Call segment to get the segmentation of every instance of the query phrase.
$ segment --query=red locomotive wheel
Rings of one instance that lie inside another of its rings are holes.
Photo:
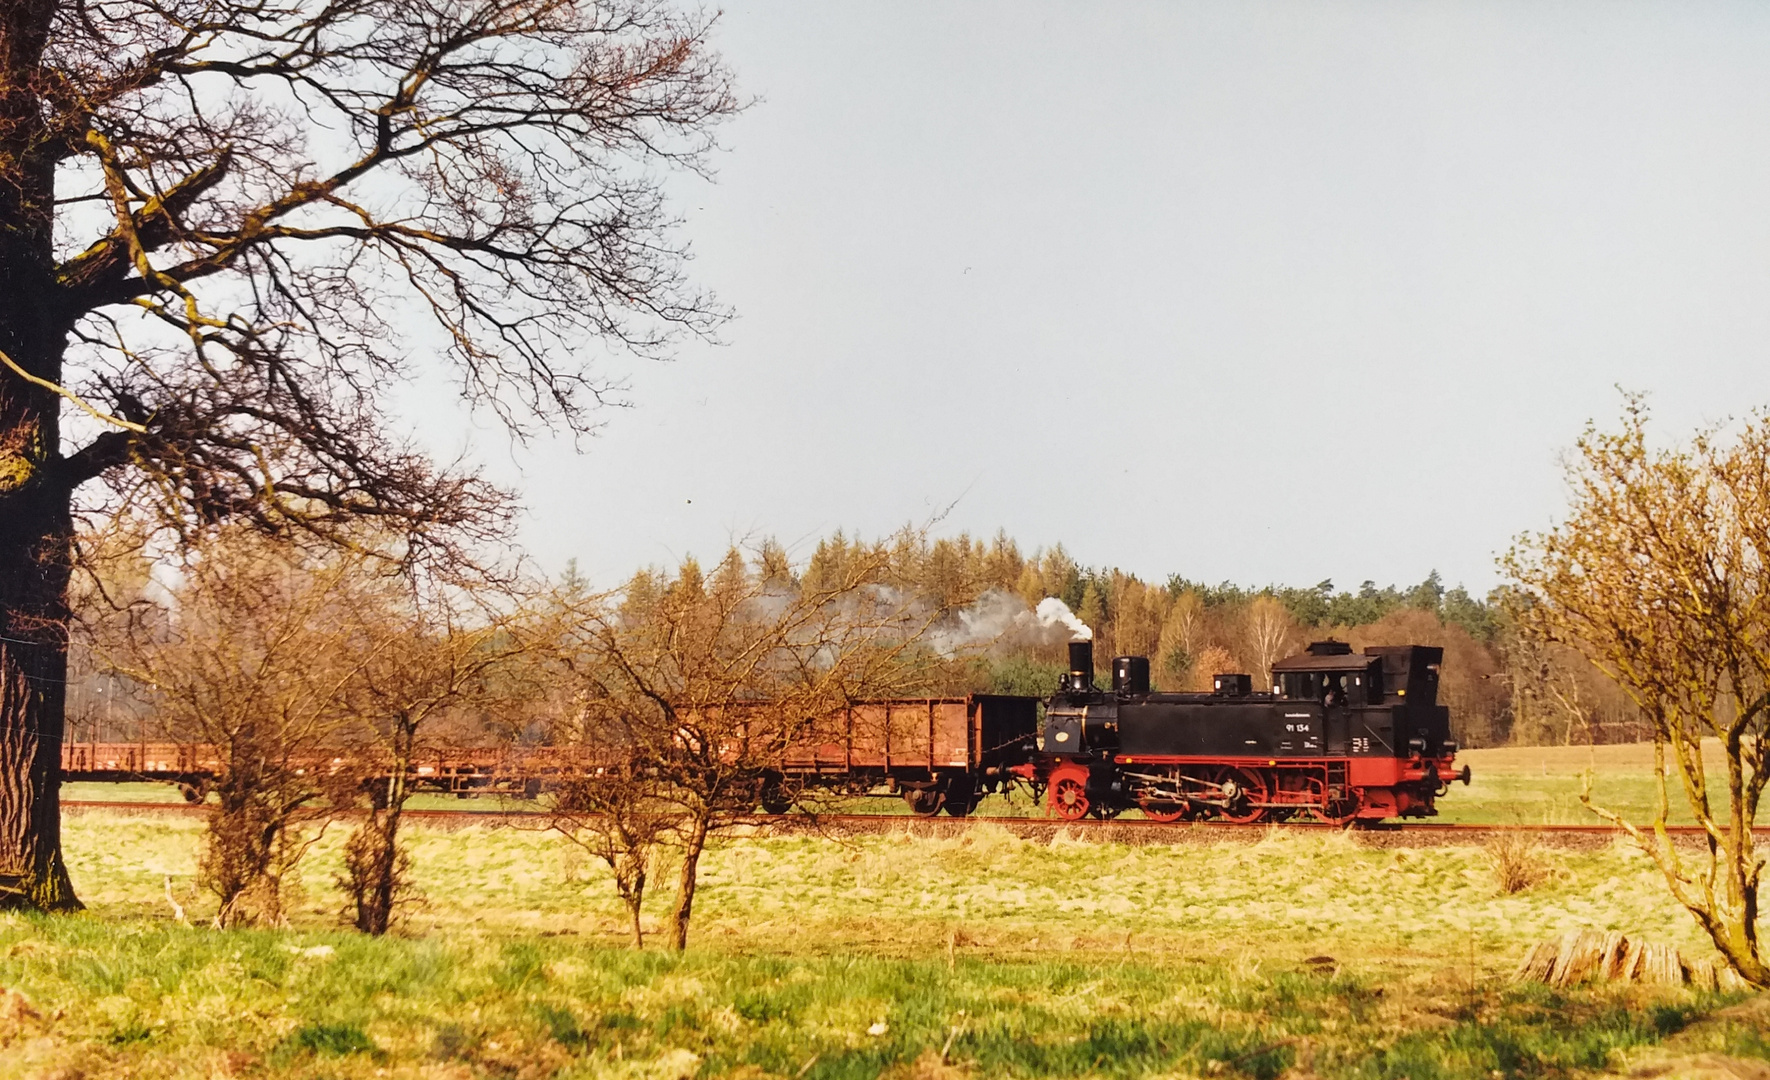
[[[1362,802],[1355,791],[1346,798],[1330,802],[1314,811],[1317,818],[1328,824],[1339,827],[1350,825],[1355,819]]]
[[[1218,782],[1226,788],[1233,784],[1237,794],[1230,807],[1219,810],[1220,820],[1236,824],[1250,824],[1260,821],[1266,814],[1266,808],[1254,805],[1268,801],[1268,787],[1258,771],[1232,768],[1224,771]]]
[[[1190,813],[1191,807],[1186,800],[1166,797],[1166,793],[1154,788],[1145,788],[1137,794],[1137,805],[1147,819],[1162,823],[1170,823],[1181,820]],[[1158,771],[1178,788],[1185,786],[1180,769],[1175,768]]]
[[[1078,767],[1064,766],[1053,771],[1049,786],[1049,805],[1057,816],[1068,821],[1076,821],[1085,817],[1092,807],[1087,794],[1087,770]]]
[[[1147,819],[1162,823],[1171,823],[1181,820],[1189,810],[1185,803],[1177,803],[1146,798],[1139,800],[1139,807]]]

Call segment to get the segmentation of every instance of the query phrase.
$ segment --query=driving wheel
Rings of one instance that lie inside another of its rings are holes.
[[[1138,804],[1145,817],[1151,820],[1163,823],[1171,823],[1181,820],[1187,813],[1189,808],[1185,802],[1174,802],[1145,796],[1139,799]]]
[[[1218,812],[1220,820],[1236,824],[1250,824],[1260,821],[1266,814],[1266,808],[1256,805],[1268,801],[1268,788],[1257,771],[1245,769],[1227,769],[1218,781],[1229,800],[1229,805]]]

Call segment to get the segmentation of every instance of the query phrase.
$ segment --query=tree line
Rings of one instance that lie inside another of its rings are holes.
[[[1175,572],[1156,583],[1117,568],[1081,565],[1061,543],[1028,552],[1000,530],[987,540],[965,533],[941,538],[907,528],[894,536],[868,541],[838,532],[817,542],[801,572],[778,543],[766,540],[759,549],[763,571],[784,582],[818,582],[860,559],[877,568],[876,582],[913,598],[950,626],[962,625],[970,612],[1013,601],[1029,612],[1047,597],[1061,600],[1095,633],[1097,663],[1104,666],[1112,655],[1148,655],[1158,689],[1208,691],[1213,674],[1244,671],[1263,681],[1274,661],[1298,651],[1311,641],[1335,637],[1355,645],[1424,644],[1445,648],[1440,698],[1450,706],[1457,735],[1466,746],[1559,745],[1634,741],[1648,737],[1648,726],[1621,691],[1571,650],[1537,642],[1521,633],[1511,585],[1477,598],[1460,585],[1446,587],[1436,570],[1411,588],[1365,581],[1354,591],[1337,589],[1330,580],[1311,586],[1208,584]],[[1015,633],[1003,622],[998,636],[968,638],[970,645],[987,644],[946,669],[940,691],[1049,694],[1064,666],[1062,639]],[[642,571],[631,584],[643,589],[650,571]]]

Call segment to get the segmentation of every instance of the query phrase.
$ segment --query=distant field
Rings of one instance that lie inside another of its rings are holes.
[[[71,814],[64,824],[70,867],[92,914],[63,920],[0,916],[0,984],[24,993],[28,1008],[0,998],[0,1075],[90,1080],[125,1076],[347,1078],[781,1077],[785,1080],[1211,1076],[1388,1078],[1570,1076],[1703,1049],[1770,1059],[1770,1047],[1728,999],[1665,991],[1589,989],[1565,993],[1509,986],[1504,977],[1530,944],[1580,925],[1616,929],[1705,954],[1690,919],[1671,905],[1652,866],[1622,846],[1540,853],[1543,882],[1519,896],[1499,895],[1485,850],[1475,847],[1375,849],[1352,834],[1266,832],[1258,843],[1121,846],[1068,838],[1026,842],[985,823],[947,840],[888,833],[842,841],[803,836],[722,840],[709,851],[690,953],[632,952],[604,875],[549,835],[483,826],[409,833],[422,898],[397,936],[374,942],[336,928],[343,899],[333,886],[343,832],[329,832],[305,867],[289,930],[218,933],[173,923],[167,889],[199,925],[212,909],[193,886],[201,819]],[[650,923],[662,914],[670,867],[661,867]]]
[[[1442,822],[1550,824],[1599,824],[1603,821],[1580,802],[1584,775],[1591,773],[1593,802],[1625,814],[1631,821],[1650,823],[1657,805],[1657,791],[1652,777],[1653,749],[1650,743],[1588,747],[1521,747],[1463,751],[1458,760],[1471,766],[1473,778],[1469,788],[1455,783],[1440,804]],[[1675,773],[1675,765],[1670,765],[1671,821],[1684,824],[1693,821]],[[1705,766],[1711,776],[1725,779],[1724,764],[1717,744],[1705,752]],[[1724,800],[1724,788],[1717,794]]]

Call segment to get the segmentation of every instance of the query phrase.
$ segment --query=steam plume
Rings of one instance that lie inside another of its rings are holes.
[[[1072,641],[1090,641],[1094,637],[1091,628],[1081,621],[1061,599],[1054,597],[1047,597],[1039,602],[1033,614],[1038,623],[1043,627],[1053,627],[1062,626],[1068,629]]]
[[[1016,594],[992,588],[971,605],[951,614],[944,624],[930,634],[930,642],[940,653],[950,656],[967,649],[986,648],[1009,650],[1030,646],[1051,646],[1074,640],[1091,640],[1092,633],[1059,598],[1047,598],[1031,610]]]

